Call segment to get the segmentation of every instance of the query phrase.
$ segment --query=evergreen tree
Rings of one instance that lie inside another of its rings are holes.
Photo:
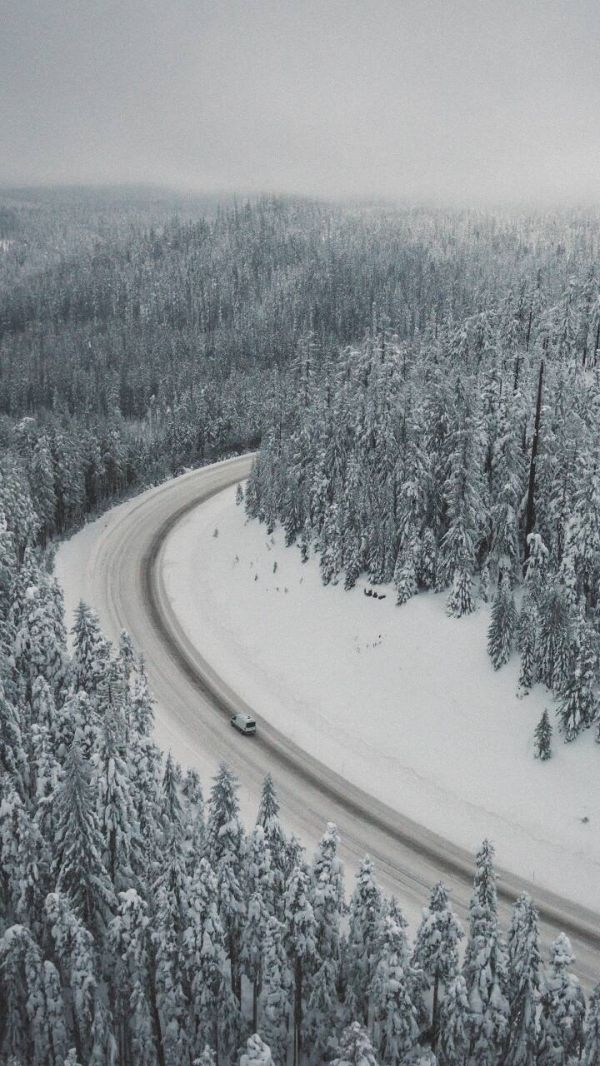
[[[281,919],[283,915],[283,903],[285,880],[289,867],[288,848],[286,839],[279,816],[280,809],[271,775],[267,774],[263,783],[257,819],[257,825],[263,829],[266,843],[271,859],[271,871],[273,887],[274,905],[276,916]]]
[[[438,1059],[440,1066],[466,1066],[469,1061],[470,1034],[469,1029],[470,1005],[465,980],[459,975],[449,982],[440,1012],[440,1027],[438,1045]]]
[[[185,984],[190,1002],[188,1025],[191,1047],[198,1050],[208,1043],[221,1055],[237,1044],[241,1021],[238,1002],[231,991],[227,965],[224,930],[218,910],[218,888],[216,879],[207,860],[203,858],[193,873],[186,895],[187,906],[183,941]]]
[[[285,910],[284,941],[293,977],[294,991],[293,1028],[293,1060],[295,1066],[301,1061],[306,978],[313,964],[316,953],[316,924],[313,910],[310,900],[310,881],[308,872],[305,867],[298,865],[292,872],[285,896]]]
[[[560,690],[558,704],[558,713],[562,730],[567,741],[573,740],[584,728],[592,723],[596,717],[598,709],[598,699],[596,693],[596,674],[598,658],[597,640],[586,621],[583,609],[579,610],[575,624],[575,631],[571,647],[571,661],[568,673]]]
[[[183,828],[183,810],[179,794],[179,785],[177,768],[170,752],[167,757],[162,783],[162,817],[165,835],[168,837],[173,834],[181,835]]]
[[[314,862],[312,872],[312,891],[311,898],[316,927],[315,932],[317,953],[320,958],[329,960],[335,969],[339,966],[340,952],[340,924],[344,909],[344,889],[342,865],[337,853],[339,844],[339,838],[336,826],[328,822],[326,831],[321,840]]]
[[[469,916],[469,938],[464,964],[464,973],[469,1001],[469,1013],[468,1022],[471,1055],[478,1066],[494,1066],[506,1036],[508,1023],[507,980],[507,965],[506,952],[498,924],[496,880],[493,865],[494,849],[488,841],[484,841],[477,855],[473,895],[471,900]]]
[[[505,1056],[506,1066],[535,1066],[537,1049],[537,1033],[536,1018],[539,984],[540,956],[538,941],[538,917],[534,904],[527,895],[521,895],[515,904],[508,939],[508,987],[509,1017]]]
[[[206,833],[206,845],[207,857],[217,878],[218,906],[226,937],[226,946],[231,968],[231,987],[238,1000],[241,1001],[241,975],[240,968],[241,934],[245,913],[242,864],[244,848],[244,835],[239,813],[239,803],[237,795],[237,782],[234,776],[225,766],[221,766],[215,779],[211,792]]]
[[[72,680],[75,690],[80,688],[89,694],[94,694],[105,677],[110,657],[110,647],[103,635],[95,612],[81,601],[76,611],[73,630],[74,653],[72,663]]]
[[[104,844],[97,816],[88,763],[83,756],[76,735],[67,754],[64,778],[57,788],[54,799],[55,834],[53,850],[53,866],[59,890],[68,892],[78,913],[87,927],[93,931],[100,931],[105,927],[115,903],[114,892],[102,859]]]
[[[92,1027],[99,976],[99,970],[93,936],[76,915],[67,896],[59,892],[48,894],[45,903],[45,909],[56,968],[60,974],[62,987],[67,990],[71,1005],[72,1017],[72,1035],[78,1060],[87,1062],[92,1051],[93,1039]]]
[[[556,583],[552,583],[541,597],[539,610],[540,622],[538,641],[539,678],[555,693],[562,691],[567,678],[571,661],[569,611],[564,592]]]
[[[336,1030],[339,1010],[336,984],[338,969],[334,961],[327,957],[320,956],[322,960],[315,973],[310,976],[306,1013],[303,1028],[303,1046],[309,1048],[308,1057],[317,1066],[330,1058],[332,1035]]]
[[[104,839],[103,861],[116,891],[125,890],[131,883],[134,871],[141,871],[142,861],[138,826],[131,796],[131,786],[126,758],[124,721],[119,707],[113,704],[109,706],[102,720],[96,751],[92,758],[98,818]]]
[[[256,1032],[258,1021],[258,1002],[262,981],[262,961],[267,922],[275,911],[274,886],[270,853],[265,842],[265,835],[262,826],[257,825],[249,839],[244,861],[244,875],[247,904],[247,912],[241,940],[241,961],[243,969],[253,988],[253,1028]]]
[[[260,1029],[266,1041],[273,1050],[277,1061],[284,1061],[288,1026],[288,992],[289,984],[286,957],[283,945],[283,927],[274,916],[267,921],[263,953],[263,965],[264,979],[262,1003],[262,1017]]]
[[[568,938],[562,932],[552,944],[550,962],[542,984],[539,1039],[537,1059],[538,1066],[567,1066],[570,1056],[579,1057],[583,1041],[583,1027],[585,1012],[585,1001],[578,979],[568,971],[574,960]]]
[[[119,893],[117,911],[108,929],[108,942],[112,957],[112,966],[115,1022],[120,1061],[126,1061],[129,1056],[140,1066],[155,1066],[156,1059],[155,1041],[160,1042],[160,1033],[156,1033],[148,992],[151,983],[150,964],[150,944],[149,917],[147,905],[133,888]]]
[[[600,984],[596,984],[589,999],[584,1028],[584,1045],[582,1057],[583,1066],[600,1066]]]
[[[529,692],[537,678],[537,633],[539,622],[537,608],[526,592],[519,617],[517,633],[517,641],[521,656],[521,664],[519,678],[519,693],[524,695]]]
[[[545,709],[534,732],[534,747],[535,757],[543,761],[548,760],[552,754],[551,745],[552,733],[552,729],[547,710]]]
[[[367,1027],[369,1023],[369,1001],[371,986],[379,959],[379,925],[382,908],[381,893],[375,881],[373,863],[366,856],[356,876],[356,885],[351,899],[349,913],[349,927],[347,953],[347,968],[348,988],[346,1009],[348,1015],[358,1018]]]
[[[190,1056],[189,1005],[186,985],[184,939],[188,923],[188,911],[189,881],[186,872],[181,838],[174,834],[168,840],[159,876],[153,888],[152,909],[152,937],[155,983],[153,1008],[158,1016],[157,1030],[160,1034],[160,1043],[166,1062],[186,1061]]]
[[[395,566],[393,579],[397,594],[396,605],[402,605],[415,595],[418,589],[417,580],[417,544],[412,538],[406,545],[399,550]]]
[[[509,660],[512,649],[517,620],[514,599],[507,571],[502,571],[497,592],[492,608],[490,625],[488,632],[488,651],[494,667],[497,670]]]
[[[55,1005],[48,1001],[48,993],[57,994],[56,968],[44,964],[41,952],[27,929],[21,925],[14,925],[6,930],[0,940],[0,987],[2,991],[2,1024],[0,1028],[0,1047],[4,1061],[43,1063],[51,1054],[64,1055],[66,1042],[66,1011],[61,998]],[[49,981],[50,973],[54,979]]]
[[[459,972],[458,945],[464,934],[450,906],[447,891],[444,885],[440,881],[432,889],[428,908],[424,909],[422,918],[416,934],[411,964],[424,975],[426,986],[432,990],[431,1031],[431,1045],[435,1052],[439,1023],[440,991],[445,992],[448,984]]]
[[[381,939],[380,957],[374,980],[373,993],[377,1026],[379,1055],[382,1061],[390,1066],[399,1066],[416,1045],[419,1033],[417,1013],[411,997],[411,985],[407,960],[406,942],[404,932],[391,917],[385,917]]]
[[[449,460],[449,474],[444,490],[447,504],[449,523],[441,544],[444,570],[453,583],[447,606],[449,614],[460,617],[473,611],[475,605],[472,592],[472,580],[479,541],[483,512],[482,488],[480,480],[481,460],[481,434],[477,416],[471,407],[471,400],[465,393],[463,383],[459,379],[456,398],[457,418]]]
[[[273,1066],[274,1065],[269,1046],[265,1044],[259,1035],[255,1034],[248,1038],[246,1046],[246,1051],[241,1055],[240,1062],[240,1066]]]
[[[340,1042],[339,1056],[332,1061],[331,1066],[379,1066],[367,1031],[357,1022],[353,1022],[343,1031]]]

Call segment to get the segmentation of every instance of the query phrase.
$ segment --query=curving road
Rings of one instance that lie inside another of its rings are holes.
[[[114,640],[125,627],[146,659],[150,680],[157,703],[157,735],[160,743],[173,749],[178,758],[206,773],[225,760],[241,781],[244,810],[255,809],[264,775],[269,771],[275,780],[286,825],[311,847],[316,843],[327,820],[336,822],[342,838],[342,857],[352,872],[367,851],[375,861],[380,884],[397,895],[413,917],[419,912],[430,886],[441,877],[449,885],[456,910],[464,921],[471,891],[473,856],[407,819],[354,786],[305,753],[265,721],[219,678],[183,633],[165,595],[161,573],[161,552],[169,533],[184,514],[223,489],[247,476],[252,457],[243,456],[192,472],[157,487],[117,510],[94,545],[79,578],[78,593],[95,607],[109,636]],[[501,917],[506,925],[509,905],[521,891],[529,891],[539,905],[543,936],[546,946],[562,929],[570,936],[577,959],[577,973],[588,988],[600,977],[600,916],[503,871],[499,878]],[[249,709],[258,721],[258,736],[243,738],[232,729],[228,720],[233,709]]]

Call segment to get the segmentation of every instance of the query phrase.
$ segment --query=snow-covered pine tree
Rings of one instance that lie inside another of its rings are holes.
[[[73,635],[74,651],[71,667],[72,683],[75,690],[81,688],[90,695],[94,694],[104,678],[110,659],[110,647],[103,635],[95,612],[84,603],[80,602],[76,611],[74,625],[72,631]]]
[[[257,1033],[248,1038],[245,1051],[240,1058],[240,1066],[274,1066],[270,1048],[261,1038]]]
[[[564,736],[567,741],[573,740],[579,733],[596,719],[599,706],[597,694],[598,637],[586,620],[584,604],[580,604],[573,621],[572,629],[570,666],[559,693],[557,711]]]
[[[0,886],[1,895],[0,912],[3,925],[7,926],[13,923],[21,923],[39,935],[41,931],[40,920],[44,895],[49,886],[50,850],[40,831],[38,820],[29,813],[29,807],[22,800],[17,790],[7,778],[0,804]]]
[[[352,1017],[368,1027],[369,1022],[370,991],[379,958],[379,926],[382,908],[382,897],[374,876],[374,868],[370,859],[366,855],[356,876],[356,882],[349,909],[349,927],[346,964],[347,984],[346,1017]]]
[[[448,983],[444,999],[441,1005],[439,1035],[437,1049],[437,1058],[440,1066],[465,1066],[469,1061],[470,1034],[469,1027],[470,1007],[469,998],[465,981],[462,975],[458,975]]]
[[[397,595],[396,600],[397,605],[402,605],[415,595],[418,589],[417,576],[417,543],[412,537],[407,543],[399,549],[394,570],[393,580]]]
[[[540,958],[537,910],[528,895],[521,895],[515,904],[507,942],[508,952],[508,986],[509,1020],[504,1056],[505,1066],[535,1066],[537,1050],[537,1024],[536,1017],[539,986]]]
[[[204,803],[202,787],[198,773],[192,769],[188,769],[184,775],[181,788],[186,850],[189,872],[192,873],[204,852],[205,827],[204,816]]]
[[[339,527],[337,504],[333,503],[330,508],[324,521],[319,540],[321,577],[323,584],[335,583],[342,568],[342,550],[341,533]]]
[[[426,528],[420,541],[419,550],[417,561],[417,579],[419,587],[425,590],[436,588],[437,545],[434,533],[431,528]]]
[[[149,685],[144,662],[141,659],[133,685],[133,690],[131,700],[131,725],[138,738],[146,738],[151,734],[154,718],[153,707],[154,701],[150,691]]]
[[[519,694],[523,695],[527,694],[534,684],[537,678],[537,634],[539,622],[538,612],[534,602],[526,590],[519,616],[517,628],[517,644],[520,652],[521,660],[519,679]]]
[[[271,858],[271,871],[275,912],[277,917],[282,918],[285,881],[289,866],[287,841],[279,816],[280,809],[271,775],[267,774],[264,780],[261,795],[257,817],[257,825],[263,828],[265,836],[265,842]]]
[[[473,896],[470,903],[469,920],[469,937],[464,963],[464,973],[469,1001],[468,1024],[471,1054],[478,1066],[493,1066],[496,1062],[506,1036],[508,1021],[507,980],[507,964],[506,951],[498,923],[496,879],[493,864],[494,848],[486,839],[477,854]]]
[[[58,1042],[57,1053],[64,1056],[66,1049],[66,1030],[67,1010],[61,997],[52,1010],[48,1010],[46,995],[50,988],[41,951],[26,927],[19,924],[7,928],[0,939],[0,989],[2,996],[2,1006],[0,1032],[0,1050],[3,1062],[20,1063],[46,1063],[54,1053],[53,1040]],[[54,980],[52,989],[54,993],[60,989],[60,984]],[[57,975],[53,966],[52,973]]]
[[[417,1011],[411,997],[411,984],[404,932],[391,917],[385,917],[380,937],[380,956],[373,983],[374,1018],[376,1023],[377,1045],[380,1059],[390,1066],[400,1066],[415,1047],[419,1034]]]
[[[142,857],[140,835],[131,794],[131,785],[125,745],[125,725],[121,707],[114,702],[110,702],[102,719],[96,749],[92,758],[94,789],[96,796],[96,809],[101,830],[104,840],[103,863],[117,892],[126,890],[132,882],[134,872],[139,873],[142,868]]]
[[[120,1061],[127,1061],[127,1056],[132,1057],[138,1066],[155,1066],[157,1059],[156,1048],[161,1046],[162,1037],[159,1020],[152,1012],[149,994],[152,978],[150,971],[150,944],[149,917],[147,905],[134,888],[119,893],[117,911],[109,926],[107,942],[111,954],[112,992],[115,1029]]]
[[[432,990],[432,1005],[430,1022],[431,1046],[436,1049],[439,1024],[440,997],[442,999],[448,984],[456,975],[459,969],[458,946],[464,934],[460,925],[451,908],[445,886],[440,881],[432,888],[428,907],[424,908],[422,918],[415,937],[412,959],[412,965],[423,974],[427,987]]]
[[[28,586],[23,597],[19,623],[15,632],[13,648],[17,668],[26,682],[28,695],[36,678],[41,677],[47,681],[54,695],[58,697],[65,681],[67,657],[61,591],[41,571],[35,573],[35,583]]]
[[[568,969],[574,961],[570,943],[565,934],[561,933],[551,946],[550,962],[542,981],[538,1052],[536,1061],[539,1066],[553,1066],[568,1062],[571,1056],[579,1058],[583,1042],[583,1028],[585,1013],[585,1000],[579,981]]]
[[[180,794],[179,776],[178,769],[169,751],[167,757],[162,782],[162,818],[165,837],[169,838],[172,834],[182,835],[184,818]]]
[[[227,767],[221,766],[215,778],[210,797],[206,834],[206,853],[217,880],[218,906],[226,938],[226,948],[230,961],[232,991],[241,1002],[241,974],[240,967],[241,935],[245,913],[245,902],[243,888],[244,831],[240,819],[237,780]]]
[[[584,1045],[581,1062],[585,1066],[600,1066],[600,984],[596,984],[589,998],[584,1027]]]
[[[316,954],[316,923],[310,899],[310,873],[304,865],[298,865],[292,872],[285,896],[284,942],[293,976],[294,993],[293,1026],[293,1058],[294,1066],[298,1066],[301,1060],[304,1011],[305,1009],[306,979],[314,965]]]
[[[186,872],[181,836],[173,832],[164,846],[159,876],[152,888],[151,913],[151,928],[154,982],[151,992],[154,1010],[158,1016],[157,1028],[161,1035],[161,1044],[166,1062],[186,1061],[191,1055],[191,1034],[188,1020],[190,1011],[184,942],[189,920],[189,879]]]
[[[214,1050],[208,1045],[206,1045],[199,1057],[193,1060],[192,1066],[217,1066],[217,1059]]]
[[[532,531],[527,538],[527,560],[525,570],[525,582],[526,592],[536,606],[540,603],[545,590],[548,571],[548,550],[540,534]]]
[[[507,571],[503,570],[500,575],[498,589],[492,605],[490,625],[488,631],[488,652],[492,661],[494,668],[498,669],[507,662],[510,657],[513,645],[517,618],[514,597]]]
[[[244,881],[247,904],[247,912],[241,939],[241,959],[242,967],[253,989],[253,1030],[256,1031],[258,1020],[258,1001],[262,980],[262,957],[268,919],[274,914],[274,895],[271,856],[265,841],[265,834],[262,826],[257,825],[248,839],[244,862]]]
[[[263,952],[263,967],[264,977],[262,1001],[262,1014],[260,1030],[273,1052],[277,1061],[281,1062],[285,1060],[288,1027],[290,979],[283,942],[283,925],[274,917],[270,917],[267,923]]]
[[[337,1028],[339,1009],[337,990],[337,981],[339,968],[333,960],[320,954],[321,961],[315,972],[310,975],[305,1016],[303,1023],[303,1033],[302,1046],[308,1049],[304,1054],[314,1066],[319,1066],[331,1057],[332,1037]]]
[[[444,490],[448,514],[449,524],[441,545],[444,572],[452,583],[452,588],[448,599],[447,608],[449,614],[458,617],[473,611],[475,606],[472,588],[472,582],[484,513],[483,495],[481,481],[481,435],[477,414],[472,408],[472,398],[466,392],[462,381],[457,380],[455,401],[457,412],[457,420],[449,457],[449,472]]]
[[[96,811],[96,798],[92,789],[90,770],[87,760],[82,755],[78,737],[75,736],[68,752],[64,769],[64,778],[58,786],[54,799],[55,835],[53,845],[53,868],[58,889],[69,893],[76,910],[89,930],[101,936],[115,906],[114,890],[102,859],[104,843]]]
[[[332,823],[328,823],[314,860],[311,879],[311,899],[316,926],[315,933],[317,956],[329,960],[335,969],[339,968],[340,950],[340,925],[344,910],[344,889],[343,868],[338,855],[339,837],[336,826]]]
[[[242,1026],[239,1002],[232,991],[225,949],[225,936],[218,910],[218,890],[216,878],[206,858],[202,858],[188,880],[186,923],[183,940],[185,986],[190,1005],[188,1013],[188,1029],[192,1053],[197,1053],[207,1044],[216,1049],[219,1058],[225,1056],[237,1046]]]
[[[552,728],[547,709],[545,709],[534,731],[534,753],[536,758],[545,761],[551,758],[552,752],[551,748],[552,732]]]
[[[61,985],[70,1002],[72,1010],[72,1030],[70,1036],[74,1043],[78,1059],[87,1063],[92,1050],[93,1039],[91,1022],[93,1018],[96,995],[100,974],[94,939],[75,913],[67,896],[62,891],[48,894],[45,901],[45,912],[54,962],[61,978]]]
[[[369,1035],[366,1029],[357,1022],[353,1022],[345,1028],[341,1036],[338,1057],[331,1061],[331,1066],[379,1066]]]
[[[541,596],[539,606],[538,663],[540,679],[555,693],[562,691],[568,676],[571,661],[570,638],[570,614],[564,591],[556,581],[550,583]]]

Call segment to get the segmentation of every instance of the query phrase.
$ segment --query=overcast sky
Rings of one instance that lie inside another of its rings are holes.
[[[459,199],[600,200],[600,0],[242,0],[2,0],[0,20],[0,181],[12,183],[63,182],[136,182],[165,183],[202,190],[270,190],[332,196]]]

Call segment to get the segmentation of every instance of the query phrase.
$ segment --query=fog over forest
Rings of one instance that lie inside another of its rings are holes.
[[[332,197],[429,198],[468,202],[498,200],[589,201],[598,196],[600,167],[600,88],[597,47],[600,36],[600,7],[595,0],[504,0],[427,0],[319,0],[214,3],[209,0],[107,0],[94,4],[40,4],[32,0],[3,4],[0,64],[2,83],[0,182],[154,182],[194,189],[261,191]]]

